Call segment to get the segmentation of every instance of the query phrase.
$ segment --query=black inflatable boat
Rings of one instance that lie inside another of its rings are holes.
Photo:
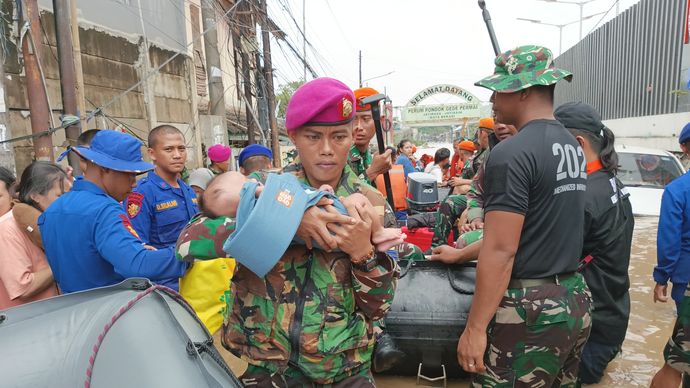
[[[393,338],[397,347],[405,353],[405,358],[383,373],[397,375],[416,375],[431,381],[448,377],[457,377],[466,375],[457,362],[457,342],[466,324],[475,288],[476,262],[459,265],[449,265],[437,262],[425,261],[403,261],[399,263],[402,270],[392,307],[386,318],[386,330]]]

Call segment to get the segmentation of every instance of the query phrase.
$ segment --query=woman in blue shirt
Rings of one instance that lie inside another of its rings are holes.
[[[410,140],[404,139],[398,144],[398,150],[399,156],[395,163],[403,166],[405,178],[407,179],[409,173],[416,172],[415,167],[412,161],[413,149],[413,144]]]

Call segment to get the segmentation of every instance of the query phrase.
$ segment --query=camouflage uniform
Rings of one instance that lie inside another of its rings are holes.
[[[467,199],[467,211],[468,209],[467,217],[468,223],[478,218],[483,219],[483,208],[484,204],[483,193],[483,185],[485,170],[485,165],[483,162],[479,167],[477,172],[474,177],[471,184],[470,189],[466,195]],[[489,150],[487,150],[483,154],[489,155]],[[486,160],[486,155],[483,159]]]
[[[464,195],[451,195],[442,202],[435,216],[436,223],[434,229],[434,235],[432,241],[432,247],[436,247],[442,245],[447,244],[448,238],[455,223],[465,209],[468,209],[468,222],[478,217],[483,218],[483,208],[482,189],[484,170],[484,163],[489,153],[489,148],[476,156],[477,161],[472,160],[468,160],[463,171],[463,177],[470,172],[474,172],[473,166],[476,162],[477,172],[471,177],[472,181],[469,192]]]
[[[348,155],[348,164],[352,170],[360,180],[369,184],[373,185],[369,179],[366,173],[366,169],[372,164],[373,156],[368,148],[363,155],[357,147],[353,144]]]
[[[262,280],[239,264],[232,283],[233,300],[228,317],[223,326],[223,345],[251,365],[246,376],[248,382],[271,385],[274,378],[305,382],[320,384],[363,382],[369,372],[374,339],[373,330],[374,321],[380,320],[390,308],[398,271],[397,265],[389,256],[380,257],[377,271],[366,273],[353,270],[348,255],[341,252],[329,253],[316,249],[310,251],[305,246],[293,245],[285,253],[279,262]],[[188,225],[178,241],[178,256],[195,255],[197,259],[215,258],[222,253],[222,245],[232,229],[230,221],[213,221],[200,219]],[[380,193],[357,178],[347,165],[335,193],[343,197],[358,191],[366,196],[376,208],[384,207],[384,225],[395,224],[395,217]],[[293,173],[304,183],[308,183],[299,165],[287,166],[284,171]],[[408,245],[400,248],[402,257],[419,254],[419,250]]]
[[[432,240],[432,247],[443,245],[448,243],[448,238],[457,220],[465,209],[467,205],[466,195],[455,194],[453,195],[449,195],[440,205],[435,214],[435,219],[434,234]]]
[[[526,288],[508,288],[488,329],[488,345],[484,360],[487,369],[484,373],[475,375],[472,383],[473,387],[515,387],[519,386],[540,387],[576,387],[580,356],[589,335],[591,324],[591,295],[582,276],[578,273],[561,281],[560,284],[547,284]]]
[[[686,373],[690,373],[690,287],[686,289],[684,297],[681,302],[678,310],[678,314],[672,335],[667,344],[664,350],[664,359],[669,366],[680,372]]]
[[[482,150],[476,155],[470,159],[467,160],[464,167],[462,171],[461,177],[465,179],[473,179],[486,159],[489,152],[489,148]]]

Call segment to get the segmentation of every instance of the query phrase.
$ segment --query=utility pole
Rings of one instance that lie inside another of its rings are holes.
[[[270,135],[268,131],[269,126],[268,121],[268,112],[266,94],[266,88],[262,73],[263,69],[261,65],[261,55],[258,49],[254,54],[256,67],[254,72],[256,88],[256,95],[259,125],[261,133],[269,136],[268,144],[270,142]]]
[[[224,97],[224,89],[223,85],[220,58],[218,50],[218,32],[216,28],[206,33],[204,37],[204,44],[209,95],[209,114],[222,117],[222,128],[223,132],[227,131],[226,120],[226,113]],[[217,17],[211,0],[202,0],[202,23],[204,31],[211,29],[217,22]]]
[[[243,51],[241,55],[242,59],[242,74],[244,87],[245,103],[245,108],[247,132],[248,144],[255,144],[254,132],[255,130],[254,123],[251,118],[252,116],[251,107],[250,105],[252,101],[251,85],[250,81],[251,77],[249,61],[249,54]]]
[[[77,116],[76,80],[72,42],[72,32],[70,20],[70,0],[53,0],[56,33],[57,51],[59,62],[60,81],[63,110],[63,115],[68,115]],[[77,145],[77,139],[80,133],[80,125],[72,125],[65,128],[67,141],[72,148]],[[81,175],[79,164],[79,156],[72,152],[68,154],[69,165],[74,169],[74,175]]]
[[[279,168],[282,166],[279,138],[279,131],[275,114],[275,100],[273,80],[271,51],[269,30],[267,20],[267,0],[259,0],[261,16],[260,17],[262,40],[264,63],[263,69],[266,82],[266,93],[268,108],[269,125],[271,133],[271,146],[274,157],[274,167]]]
[[[143,81],[142,85],[143,95],[148,117],[149,126],[149,130],[153,129],[157,124],[157,113],[155,105],[155,94],[153,86],[153,80],[147,77],[151,70],[151,65],[148,40],[145,25],[143,14],[143,9],[141,5],[141,0],[137,0],[141,27],[142,29],[142,41],[140,45],[140,49],[142,54],[143,63],[141,77]]]
[[[84,125],[81,124],[86,122],[86,116],[85,95],[83,75],[80,44],[79,27],[76,0],[70,0],[70,5],[72,36],[72,44],[74,64],[74,69],[76,77],[76,89],[77,109],[80,120],[80,128],[85,129]]]
[[[237,36],[239,50],[240,48],[242,82],[244,86],[244,92],[245,110],[247,133],[248,144],[255,144],[255,124],[253,120],[252,107],[251,75],[249,50],[250,50],[248,42],[250,36],[253,32],[249,26],[253,25],[251,4],[246,1],[239,5],[240,9],[238,13],[239,28],[239,33]]]
[[[23,39],[22,47],[26,77],[28,100],[29,104],[31,125],[33,134],[43,132],[51,127],[50,110],[48,103],[46,91],[42,79],[41,71],[39,67],[39,48],[41,44],[41,35],[38,5],[36,0],[25,0],[25,14],[30,26],[27,36]],[[53,161],[54,157],[52,139],[52,134],[33,138],[33,143],[36,160]]]
[[[363,87],[362,78],[362,52],[363,51],[359,50],[359,87],[361,88]]]

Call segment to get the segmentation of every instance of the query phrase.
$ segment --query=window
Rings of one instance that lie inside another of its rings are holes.
[[[618,177],[624,185],[634,187],[650,187],[663,189],[665,186],[683,173],[674,158],[664,155],[658,155],[635,153],[619,152],[619,168]]]

